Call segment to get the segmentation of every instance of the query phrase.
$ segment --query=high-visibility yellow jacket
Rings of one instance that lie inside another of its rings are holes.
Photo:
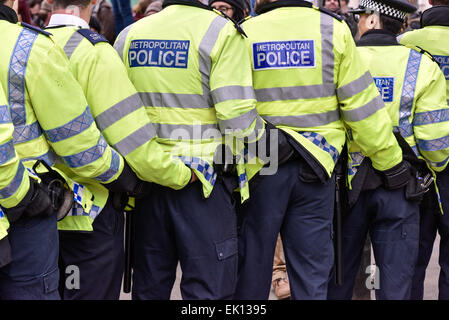
[[[12,123],[9,108],[3,90],[0,90],[0,206],[6,208],[10,208],[19,204],[26,194],[29,188],[29,180],[27,170],[25,170],[15,150],[13,140],[13,135],[14,127]],[[4,213],[0,207],[0,240],[6,236],[9,225]]]
[[[91,112],[98,127],[108,143],[123,156],[136,173],[140,179],[156,183],[176,189],[184,187],[189,181],[191,177],[191,171],[179,158],[172,158],[170,154],[163,152],[161,146],[156,140],[156,132],[147,114],[139,95],[128,77],[127,72],[116,51],[106,40],[99,35],[87,29],[81,29],[76,26],[63,26],[46,29],[51,33],[56,43],[63,48],[68,58],[71,71],[83,89]],[[108,197],[105,189],[99,192],[99,183],[94,180],[86,181],[77,179],[95,192],[94,197]],[[65,219],[59,225],[67,230],[69,221]],[[88,219],[84,217],[76,217],[76,219]],[[91,184],[97,185],[94,189]]]
[[[447,102],[449,105],[449,6],[435,6],[423,12],[421,20],[422,28],[405,33],[399,37],[401,44],[417,46],[429,52],[439,64],[441,69],[443,72],[446,79],[446,92]]]
[[[248,136],[250,142],[258,139],[263,133],[264,125],[255,108],[255,102],[249,59],[247,55],[243,36],[239,34],[234,25],[219,14],[198,3],[190,5],[173,4],[168,0],[164,2],[165,9],[159,13],[140,20],[123,30],[118,37],[114,46],[122,57],[130,78],[140,95],[149,115],[155,126],[158,138],[165,152],[178,156],[191,168],[196,172],[203,185],[204,196],[209,197],[216,179],[213,165],[213,156],[217,146],[225,141],[224,134],[241,139]],[[242,200],[247,199],[249,195],[247,179],[244,170],[243,162],[239,162],[239,175]],[[233,149],[241,154],[242,150]]]
[[[360,55],[373,77],[391,118],[393,126],[397,128],[402,136],[412,148],[417,156],[427,161],[429,167],[435,171],[442,171],[446,166],[449,160],[449,107],[446,102],[446,85],[444,76],[436,62],[432,61],[429,55],[423,54],[413,49],[397,44],[396,37],[387,31],[377,30],[373,32],[368,32],[361,37],[358,47]],[[357,154],[358,148],[356,144],[350,143],[350,150],[353,160],[353,166],[358,166],[363,155]]]
[[[2,47],[0,54],[0,71],[2,75],[0,81],[7,97],[14,126],[13,140],[17,152],[25,166],[31,169],[36,160],[44,160],[60,172],[65,178],[69,186],[74,190],[76,206],[69,215],[84,215],[94,219],[106,203],[95,198],[87,188],[69,178],[70,174],[104,183],[115,181],[123,169],[124,163],[123,158],[109,146],[97,127],[92,117],[81,87],[74,78],[68,67],[68,61],[63,51],[51,39],[48,35],[39,30],[10,23],[6,21],[0,21],[0,40]]]
[[[391,121],[369,72],[363,64],[349,30],[344,21],[340,21],[327,12],[322,12],[307,2],[297,1],[297,5],[287,4],[280,0],[263,7],[260,15],[243,22],[242,27],[248,36],[247,46],[252,62],[254,84],[257,100],[257,110],[262,117],[295,138],[317,160],[330,178],[346,140],[345,126],[351,129],[353,137],[365,154],[370,157],[375,168],[379,170],[388,170],[402,161],[402,152],[391,130]]]

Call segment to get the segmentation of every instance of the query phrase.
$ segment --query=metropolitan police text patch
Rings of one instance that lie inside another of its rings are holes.
[[[178,68],[187,68],[188,64],[188,53],[190,41],[176,40],[133,40],[130,45],[129,54],[129,61],[130,67],[155,67]]]
[[[394,78],[392,77],[374,77],[374,81],[384,102],[391,102],[393,101],[394,93]]]
[[[433,55],[434,59],[440,64],[440,67],[443,72],[446,79],[447,80],[449,80],[449,56],[445,56]]]
[[[255,70],[291,68],[308,68],[315,67],[315,51],[314,40],[291,40],[287,41],[277,41],[253,43],[253,64]]]

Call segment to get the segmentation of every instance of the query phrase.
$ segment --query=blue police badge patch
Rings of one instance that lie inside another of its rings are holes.
[[[130,67],[154,67],[177,68],[187,68],[188,64],[188,54],[190,41],[176,40],[133,40],[130,45],[129,53],[129,63]]]
[[[449,80],[449,56],[445,56],[433,55],[434,59],[439,63],[441,70],[442,70],[446,80]]]
[[[287,41],[277,41],[253,43],[252,47],[253,49],[253,62],[254,70],[275,69],[306,68],[311,68],[315,67],[315,40],[289,40]]]
[[[374,81],[384,102],[391,102],[393,101],[394,93],[394,78],[392,77],[374,77]]]

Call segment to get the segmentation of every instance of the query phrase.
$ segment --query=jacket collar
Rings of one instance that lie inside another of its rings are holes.
[[[299,0],[279,0],[277,1],[268,3],[257,8],[256,13],[259,14],[259,15],[275,9],[277,8],[286,7],[305,7],[312,8],[313,4],[307,1]]]
[[[374,30],[370,30],[363,34],[359,41],[357,41],[357,46],[386,46],[399,45],[396,39],[396,35],[389,31],[381,29],[376,29]]]
[[[171,5],[184,5],[196,7],[208,10],[212,10],[212,8],[204,4],[197,0],[165,0],[163,3],[162,7],[164,8]]]
[[[0,3],[0,20],[5,20],[11,23],[16,23],[18,22],[18,18],[16,12],[11,8],[5,5]]]
[[[48,28],[60,26],[75,26],[77,27],[89,29],[89,25],[86,21],[79,17],[74,15],[64,14],[53,14],[50,18],[48,25]]]
[[[422,27],[429,26],[449,26],[449,6],[434,6],[424,11],[421,17],[421,25]]]

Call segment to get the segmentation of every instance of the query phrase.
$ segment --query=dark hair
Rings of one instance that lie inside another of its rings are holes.
[[[403,24],[401,21],[385,16],[381,14],[380,16],[380,20],[382,25],[382,29],[388,30],[389,31],[395,34],[399,34],[403,25]]]
[[[90,4],[90,0],[54,0],[54,8],[60,8],[64,9],[70,6],[76,6],[78,7],[85,8]]]
[[[41,4],[43,0],[31,0],[29,3],[29,7],[31,8],[38,4],[41,5]]]
[[[432,1],[432,5],[449,5],[449,0],[432,0],[431,3]]]

